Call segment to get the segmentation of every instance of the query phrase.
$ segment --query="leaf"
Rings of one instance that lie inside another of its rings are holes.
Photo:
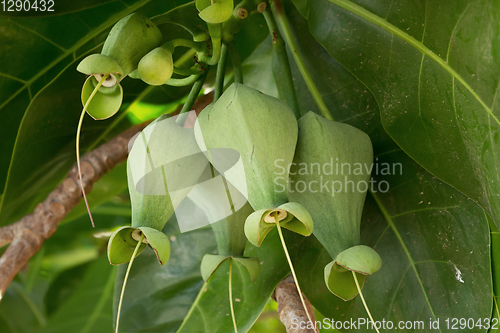
[[[32,333],[40,332],[40,328],[44,326],[46,322],[46,318],[38,303],[26,292],[21,283],[13,281],[3,296],[0,305],[0,326],[1,332]],[[22,312],[22,321],[19,317]]]
[[[85,277],[79,287],[65,303],[60,306],[58,310],[41,332],[43,333],[70,332],[86,333],[93,332],[108,332],[112,331],[113,323],[112,311],[113,289],[116,273],[116,269],[109,264],[104,254],[100,259],[94,262],[86,273]]]
[[[493,311],[492,318],[496,318],[496,320],[500,320],[500,258],[500,251],[498,250],[500,246],[500,234],[497,229],[492,228],[491,235],[491,246],[493,282]],[[495,330],[491,329],[489,330],[492,332]]]
[[[398,321],[424,321],[426,326],[421,332],[435,332],[427,326],[430,319],[441,321],[441,330],[445,330],[445,318],[490,318],[492,306],[492,288],[489,246],[490,242],[487,220],[483,210],[457,191],[439,181],[413,162],[400,149],[377,156],[379,163],[387,163],[392,166],[401,163],[403,173],[396,172],[389,175],[374,175],[376,183],[389,182],[389,190],[385,193],[375,186],[376,193],[369,195],[365,207],[362,224],[362,243],[373,247],[382,257],[382,269],[367,278],[362,291],[375,320],[391,320],[397,325]],[[316,308],[327,318],[341,318],[347,320],[368,317],[359,297],[347,303],[329,294],[323,282],[322,268],[331,260],[325,251],[318,245],[306,250],[302,247],[296,251],[303,254],[300,263],[316,269],[304,269],[298,272],[305,294]]]
[[[260,247],[248,246],[245,257],[258,257],[261,262],[261,272],[253,284],[247,270],[241,265],[234,265],[232,285],[235,315],[239,333],[247,332],[252,326],[259,316],[276,286],[290,271],[276,230],[272,230]],[[229,264],[226,259],[202,288],[178,332],[179,333],[187,332],[192,333],[233,332],[233,324],[230,313],[229,302],[228,276]],[[287,239],[297,239],[298,237],[284,230]]]
[[[359,79],[373,94],[380,109],[383,126],[400,147],[421,165],[438,178],[451,185],[477,202],[492,216],[496,224],[500,226],[500,164],[497,157],[500,153],[499,135],[500,125],[497,94],[500,70],[496,55],[496,49],[500,36],[496,27],[500,12],[500,7],[497,2],[487,0],[438,3],[434,2],[399,3],[393,6],[388,2],[377,1],[366,4],[345,0],[309,1],[309,25],[312,33],[331,55]]]

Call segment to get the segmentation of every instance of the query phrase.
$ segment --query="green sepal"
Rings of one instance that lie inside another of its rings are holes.
[[[255,282],[260,272],[260,262],[258,258],[249,258],[233,257],[234,260],[242,265],[247,269],[252,280],[252,282]]]
[[[258,258],[237,258],[229,256],[209,254],[206,254],[203,258],[201,264],[201,271],[202,277],[206,282],[221,265],[225,260],[233,260],[242,265],[246,268],[253,282],[254,283],[260,272],[260,263]]]
[[[129,76],[129,77],[133,79],[140,79],[138,71],[138,69],[136,69],[127,75]]]
[[[124,226],[116,230],[111,236],[108,242],[107,251],[108,257],[110,264],[114,265],[118,265],[129,262],[133,254],[134,250],[137,245],[137,240],[133,239],[132,234],[136,229],[128,226]],[[146,246],[146,243],[142,243],[137,254],[138,255],[143,251]]]
[[[382,265],[382,261],[380,256],[375,250],[370,247],[363,245],[357,245],[345,250],[339,254],[335,260],[337,263],[347,269],[358,272],[365,275],[370,275],[374,273],[380,269]]]
[[[288,212],[288,216],[292,216],[294,217],[284,223],[280,223],[281,226],[289,230],[304,236],[309,236],[313,231],[313,220],[310,214],[303,206],[298,203],[294,202],[288,202],[278,207],[278,209],[282,209]]]
[[[313,221],[308,211],[301,205],[295,202],[282,204],[276,209],[264,209],[254,212],[246,219],[244,232],[247,238],[253,245],[260,246],[266,236],[275,226],[275,221],[272,217],[272,213],[276,211],[280,212],[285,211],[287,215],[283,218],[279,220],[280,226],[294,232],[304,236],[309,236],[313,230]],[[268,217],[268,221],[266,221],[266,216]]]
[[[91,117],[97,120],[107,119],[117,113],[122,103],[123,95],[123,90],[120,84],[118,84],[114,87],[100,87],[94,96],[87,108],[86,111]],[[98,82],[93,76],[89,76],[84,84],[81,95],[82,104],[85,105],[88,99],[94,90]]]
[[[233,0],[214,0],[216,1],[208,0],[196,0],[196,8],[200,11],[199,15],[205,22],[214,24],[226,22],[232,15],[234,7]]]
[[[161,231],[152,228],[146,227],[140,227],[136,229],[143,231],[144,234],[149,246],[153,249],[156,255],[159,262],[162,266],[166,264],[169,259],[170,255],[170,243],[168,237]]]
[[[107,249],[109,262],[113,265],[117,265],[129,262],[131,258],[138,241],[134,239],[132,235],[134,231],[139,230],[143,233],[145,237],[142,245],[141,245],[137,254],[138,255],[143,251],[147,243],[153,249],[159,262],[163,266],[168,261],[170,254],[170,246],[168,238],[164,233],[155,229],[144,227],[135,228],[127,226],[125,226],[116,230],[111,236],[109,240]]]
[[[349,301],[358,295],[358,290],[353,277],[352,271],[346,269],[339,265],[334,261],[333,261],[327,265],[324,270],[325,278],[325,282],[330,292],[345,301]],[[356,272],[356,277],[361,288],[363,288],[365,280],[365,275]]]
[[[117,73],[123,76],[123,70],[117,61],[110,57],[102,54],[93,54],[88,56],[81,61],[77,67],[77,71],[87,75],[98,74],[104,74]]]
[[[356,276],[362,289],[366,275],[371,275],[380,269],[382,265],[382,261],[378,253],[373,249],[364,245],[358,245],[347,249],[340,253],[335,260],[328,264],[325,268],[325,282],[328,288],[331,292],[345,301],[352,299],[358,294],[358,290],[352,275],[352,271],[356,272]]]
[[[145,55],[140,61],[137,69],[139,78],[147,84],[156,86],[165,84],[172,76],[174,67],[172,54],[168,47],[157,47]]]
[[[247,238],[249,242],[258,247],[262,244],[263,240],[266,236],[275,226],[275,225],[268,223],[263,223],[264,216],[271,210],[263,209],[262,210],[256,211],[247,217],[245,222],[244,231]]]

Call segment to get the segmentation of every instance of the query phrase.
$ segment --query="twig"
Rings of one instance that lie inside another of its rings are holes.
[[[8,286],[19,271],[26,265],[30,258],[40,250],[44,242],[56,231],[58,224],[82,199],[82,193],[76,163],[62,183],[57,186],[47,197],[44,201],[38,204],[32,213],[25,216],[20,220],[12,224],[0,228],[0,247],[11,243],[0,259],[0,300]],[[133,136],[147,126],[149,121],[130,128],[108,142],[82,156],[81,162],[83,182],[86,192],[89,193],[94,183],[116,166],[125,161],[128,155],[128,143]],[[198,113],[213,100],[213,93],[199,98],[193,107]],[[180,111],[180,107],[176,112]]]
[[[281,321],[286,328],[287,333],[315,333],[315,329],[308,325],[309,320],[307,314],[309,313],[314,324],[316,320],[314,316],[313,307],[304,295],[303,295],[307,308],[307,313],[303,306],[297,290],[297,287],[292,276],[290,275],[279,283],[271,297],[278,303],[278,313]]]

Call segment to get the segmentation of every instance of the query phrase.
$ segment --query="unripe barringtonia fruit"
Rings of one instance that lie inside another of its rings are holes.
[[[161,265],[167,263],[170,253],[170,248],[168,238],[162,231],[164,226],[182,201],[196,184],[208,164],[206,157],[198,148],[192,128],[186,128],[176,123],[175,117],[161,116],[145,128],[136,138],[130,150],[127,165],[128,184],[132,209],[132,221],[131,226],[124,226],[116,230],[110,238],[108,245],[108,257],[111,264],[118,265],[129,261],[140,238],[144,233],[145,237],[139,251],[143,250],[147,244],[154,250]]]
[[[162,37],[160,30],[144,15],[137,13],[133,13],[118,21],[111,30],[104,44],[101,54],[93,54],[85,58],[78,64],[77,71],[89,75],[82,90],[82,105],[86,104],[94,89],[103,76],[107,77],[87,107],[86,112],[95,119],[105,119],[114,115],[120,108],[123,97],[123,91],[119,81],[136,69],[141,58],[154,48],[160,44]]]
[[[171,77],[173,73],[173,60],[171,51],[167,46],[162,46],[154,49],[145,55],[140,61],[138,65],[138,77],[148,84],[156,86],[165,84]]]
[[[368,184],[373,157],[372,144],[367,134],[350,125],[325,119],[311,111],[298,120],[299,132],[297,146],[290,174],[290,180],[294,183],[302,182],[306,184],[326,184],[331,185],[332,192],[325,190],[310,190],[300,191],[290,188],[289,195],[291,200],[298,202],[308,210],[314,220],[314,234],[334,260],[324,268],[326,285],[332,293],[346,301],[355,297],[358,293],[352,272],[354,272],[361,287],[365,280],[365,276],[375,273],[382,265],[381,258],[375,250],[365,245],[360,245],[360,224],[367,189],[359,190],[359,184]],[[319,172],[334,159],[342,168],[331,172]],[[298,172],[302,165],[310,166],[319,165],[318,172]],[[354,166],[362,165],[361,172],[352,172],[343,169],[344,165]],[[333,184],[355,184],[348,188],[342,188],[336,185],[334,190]]]

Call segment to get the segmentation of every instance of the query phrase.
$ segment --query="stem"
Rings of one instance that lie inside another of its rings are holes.
[[[233,261],[231,257],[229,260],[229,295],[231,314],[234,327],[235,333],[238,333],[235,316],[233,304],[232,289],[232,265]]]
[[[334,120],[328,109],[325,104],[319,92],[306,67],[303,59],[293,38],[291,30],[288,22],[286,17],[283,12],[282,3],[279,9],[273,6],[278,23],[281,28],[283,32],[284,37],[290,49],[296,64],[307,86],[321,113],[325,118],[333,121]]]
[[[102,84],[108,77],[108,75],[104,75],[99,82],[92,92],[84,106],[80,117],[77,129],[76,140],[76,154],[78,173],[81,187],[83,196],[88,213],[93,227],[95,226],[86,195],[83,183],[81,168],[80,157],[80,135],[84,117],[87,109],[90,103],[95,95]]]
[[[285,255],[289,264],[291,271],[293,277],[297,288],[298,293],[307,316],[310,323],[313,324],[312,318],[307,308],[297,277],[294,270],[292,262],[287,249],[286,245],[279,222],[277,212],[274,212],[273,215],[274,215],[278,233],[284,250]],[[315,331],[319,333],[318,329],[315,326]]]
[[[192,75],[188,76],[190,77],[183,78],[181,79],[171,78],[164,84],[171,86],[186,86],[194,83],[200,76],[200,74],[196,74]]]
[[[185,47],[191,48],[198,52],[202,51],[202,46],[200,43],[194,42],[194,41],[181,38],[177,38],[168,42],[170,44],[175,48],[180,46]]]
[[[129,274],[134,260],[141,245],[145,237],[144,233],[142,233],[141,237],[136,246],[133,253],[127,269],[122,288],[119,302],[117,314],[116,329],[115,333],[118,333],[119,327],[119,321],[120,317],[121,309],[124,293],[128,279]]]
[[[192,87],[187,99],[182,108],[176,121],[179,124],[184,124],[186,117],[181,115],[191,110],[200,92],[208,73],[208,69],[199,77]]]
[[[241,61],[236,47],[233,41],[227,43],[227,46],[229,54],[230,55],[233,67],[234,77],[234,82],[238,83],[243,84],[243,77],[241,65]]]
[[[223,92],[224,82],[224,78],[226,66],[226,63],[228,52],[227,46],[224,44],[222,46],[220,59],[218,64],[217,67],[216,79],[214,93],[214,100],[212,101],[216,102]]]
[[[376,328],[374,320],[371,314],[363,296],[359,283],[356,276],[356,272],[354,271],[352,271],[352,272],[357,289],[360,296],[363,304],[368,315],[375,329],[378,333],[380,333],[378,329]]]
[[[263,13],[265,19],[273,39],[273,49],[277,56],[281,71],[284,76],[283,80],[281,81],[284,89],[284,96],[288,104],[292,109],[297,119],[301,117],[300,109],[299,106],[293,83],[293,79],[290,67],[289,59],[287,53],[284,41],[276,24],[274,17],[270,8],[268,7]]]

